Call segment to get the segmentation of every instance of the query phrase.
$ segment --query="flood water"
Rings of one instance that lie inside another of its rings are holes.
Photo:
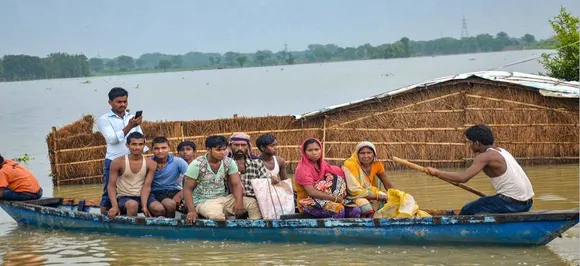
[[[529,57],[542,51],[518,51],[512,52],[387,60],[379,60],[224,70],[167,73],[57,80],[0,83],[0,91],[11,98],[0,103],[0,152],[4,157],[13,158],[27,153],[34,158],[27,165],[38,177],[47,197],[52,196],[98,198],[102,189],[101,185],[53,187],[48,175],[50,168],[45,140],[51,126],[60,126],[70,123],[85,114],[99,116],[108,110],[106,94],[111,87],[122,86],[130,91],[130,110],[143,110],[144,118],[150,120],[210,119],[238,114],[244,116],[298,114],[358,99],[425,80],[442,76],[497,67]],[[574,228],[545,247],[526,248],[439,246],[396,246],[322,245],[191,241],[166,240],[154,238],[134,238],[106,235],[71,233],[60,231],[46,231],[18,226],[7,214],[0,210],[0,264],[16,265],[45,264],[91,264],[154,265],[165,264],[196,265],[210,263],[228,264],[293,265],[339,263],[353,265],[381,264],[402,265],[555,265],[578,264],[578,228]],[[575,209],[579,208],[578,165],[525,166],[531,179],[536,195],[533,209]],[[422,209],[458,208],[477,196],[444,182],[413,171],[397,171],[389,173],[397,187],[413,195]],[[532,73],[544,71],[536,61],[509,67],[505,70]],[[494,191],[485,176],[477,176],[467,184],[488,194]],[[80,83],[90,79],[89,85]]]

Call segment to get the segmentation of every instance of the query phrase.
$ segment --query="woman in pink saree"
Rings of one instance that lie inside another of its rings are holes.
[[[360,208],[353,201],[345,200],[346,192],[346,183],[343,172],[339,167],[328,164],[323,158],[322,143],[317,139],[311,138],[304,141],[300,147],[301,153],[301,159],[295,171],[295,184],[297,191],[297,202],[298,208],[301,213],[305,212],[318,218],[359,218],[361,214]]]

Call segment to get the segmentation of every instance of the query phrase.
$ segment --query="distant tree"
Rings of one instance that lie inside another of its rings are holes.
[[[288,53],[288,55],[285,61],[288,65],[290,65],[294,64],[295,60],[291,53]]]
[[[117,64],[116,60],[109,60],[104,64],[106,65],[108,69],[112,71],[116,69]]]
[[[166,70],[172,66],[172,62],[168,60],[161,60],[160,62],[159,60],[158,67],[159,69],[163,69],[165,73],[166,71]]]
[[[526,34],[520,39],[523,41],[528,44],[535,43],[536,41],[535,37],[533,37],[535,36],[530,34]]]
[[[214,57],[215,59],[215,64],[218,65],[219,65],[221,61],[221,57]]]
[[[235,60],[236,60],[237,54],[231,51],[224,54],[224,60],[227,64],[232,65],[233,65]]]
[[[561,6],[559,15],[549,20],[552,27],[556,34],[555,38],[559,44],[556,54],[542,54],[541,62],[547,71],[547,75],[556,78],[568,81],[580,81],[579,74],[579,34],[578,30],[579,24],[579,18],[574,16]]]
[[[102,59],[98,58],[92,58],[89,60],[89,64],[92,71],[96,72],[100,72],[102,71],[104,67],[104,63]]]
[[[135,63],[138,69],[142,69],[145,64],[145,60],[144,59],[140,57],[140,59],[139,57],[136,61],[135,59]]]
[[[236,59],[236,60],[240,66],[240,67],[244,67],[243,66],[247,60],[247,57],[242,55],[243,56],[238,56]]]
[[[405,37],[404,37],[400,39],[401,45],[402,43],[403,51],[403,57],[410,57],[411,55],[411,50],[409,44],[409,38]]]
[[[174,55],[176,56],[172,56],[171,61],[172,65],[176,68],[181,68],[183,63],[182,58],[182,56],[180,55]]]
[[[270,58],[272,56],[272,52],[268,50],[258,50],[255,54],[255,60],[259,62],[261,67],[262,65],[263,67],[263,61]]]
[[[134,60],[132,57],[124,55],[120,55],[122,56],[119,56],[115,59],[118,67],[121,69],[129,70],[134,68]]]
[[[215,65],[215,60],[213,56],[210,56],[209,59],[211,65]]]

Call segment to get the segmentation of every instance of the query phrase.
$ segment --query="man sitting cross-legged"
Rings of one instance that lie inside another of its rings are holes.
[[[186,181],[183,189],[184,199],[188,210],[186,220],[188,224],[193,224],[198,217],[198,213],[208,219],[224,220],[226,216],[234,215],[240,218],[247,211],[250,219],[259,219],[261,215],[257,205],[251,206],[250,202],[244,199],[243,194],[243,190],[237,166],[233,159],[226,156],[228,152],[228,146],[227,139],[223,136],[208,136],[205,141],[206,154],[195,159],[189,166],[185,176]],[[228,195],[228,187],[230,187],[231,194]]]

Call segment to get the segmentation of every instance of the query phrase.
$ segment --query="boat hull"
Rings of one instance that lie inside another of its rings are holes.
[[[228,220],[224,221],[198,220],[195,225],[186,225],[183,220],[175,219],[132,217],[120,216],[111,221],[105,216],[98,214],[16,202],[0,202],[0,206],[21,225],[43,228],[96,233],[115,234],[142,237],[160,237],[176,239],[223,240],[264,242],[317,243],[323,244],[336,243],[383,245],[399,244],[435,245],[440,244],[523,246],[537,246],[546,244],[574,225],[578,223],[578,211],[551,211],[533,214],[515,214],[472,216],[445,215],[421,218],[383,219],[298,219],[276,220]]]

